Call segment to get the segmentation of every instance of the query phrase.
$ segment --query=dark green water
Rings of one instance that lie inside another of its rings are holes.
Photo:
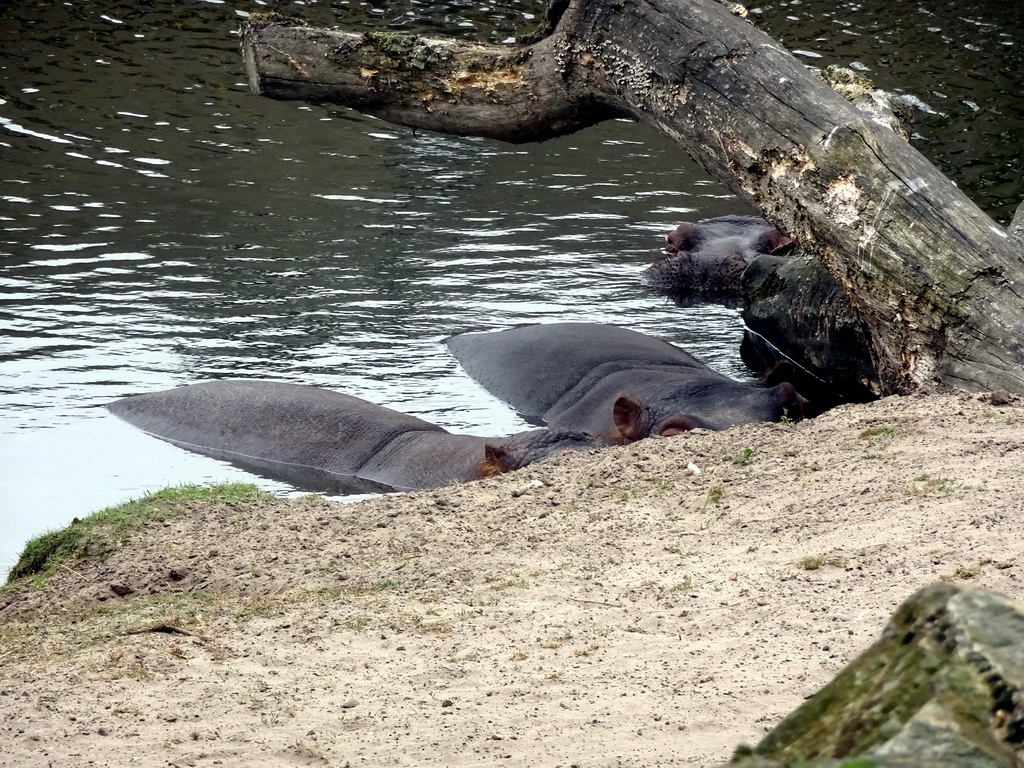
[[[919,113],[912,142],[987,212],[1005,225],[1024,196],[1024,8],[1018,0],[939,0],[906,2],[901,0],[861,0],[830,2],[792,0],[788,2],[764,3],[752,19],[810,66],[842,65],[854,67],[872,79],[878,87],[920,99],[929,109]]]
[[[336,108],[263,100],[248,93],[237,49],[237,25],[259,3],[124,3],[98,2],[6,4],[0,17],[0,289],[0,570],[7,566],[27,536],[164,485],[249,476],[137,434],[96,407],[122,395],[220,377],[264,377],[329,386],[469,433],[506,435],[524,423],[467,379],[439,343],[447,334],[549,320],[616,322],[675,341],[732,376],[747,375],[736,354],[740,328],[735,312],[716,308],[680,310],[641,292],[637,277],[658,252],[662,234],[681,221],[746,210],[666,141],[633,124],[618,121],[538,146],[521,147],[413,132]],[[1021,195],[1021,31],[1010,4],[831,3],[766,3],[753,16],[813,65],[854,63],[884,87],[912,94],[928,107],[914,141],[989,211],[1004,222]],[[395,28],[502,41],[534,27],[540,3],[406,3],[279,4],[278,8],[322,24]]]

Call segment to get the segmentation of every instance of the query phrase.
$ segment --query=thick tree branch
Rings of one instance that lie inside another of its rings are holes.
[[[543,40],[528,46],[489,46],[381,32],[360,34],[275,23],[255,22],[244,26],[242,44],[250,86],[255,93],[273,98],[338,103],[398,124],[460,135],[481,136],[516,143],[540,141],[573,132],[616,115],[585,96],[579,98],[557,74],[558,64],[552,44]]]

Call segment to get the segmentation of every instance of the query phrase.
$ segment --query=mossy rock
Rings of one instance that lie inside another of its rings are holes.
[[[984,590],[966,590],[943,584],[924,588],[907,600],[892,617],[881,639],[797,710],[788,716],[753,749],[740,748],[729,765],[745,768],[779,768],[786,766],[865,768],[1012,768],[1024,764],[1024,611],[1007,598]]]

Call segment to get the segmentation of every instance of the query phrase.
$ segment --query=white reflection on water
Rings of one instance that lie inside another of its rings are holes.
[[[69,524],[71,520],[165,487],[191,483],[234,482],[251,482],[251,476],[226,464],[180,450],[136,430],[112,416],[93,413],[97,418],[84,418],[60,428],[28,431],[3,429],[4,437],[0,444],[0,466],[3,472],[3,491],[0,495],[0,515],[4,534],[0,539],[0,577],[12,566],[28,538]],[[269,490],[286,494],[293,490],[269,480],[261,484]],[[17,482],[20,477],[34,478],[41,482]]]

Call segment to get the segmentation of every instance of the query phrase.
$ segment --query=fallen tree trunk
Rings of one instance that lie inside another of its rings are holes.
[[[1010,232],[1023,241],[1024,241],[1024,202],[1021,203],[1016,210],[1013,218],[1008,228]]]
[[[1004,389],[1024,393],[1024,244],[990,219],[911,146],[849,104],[777,43],[717,2],[699,0],[555,0],[549,9],[547,34],[527,45],[485,46],[387,33],[355,34],[252,19],[244,28],[242,44],[252,91],[269,97],[339,103],[407,126],[518,142],[543,140],[616,116],[630,116],[664,133],[826,266],[850,297],[866,328],[882,395],[942,385],[970,390]]]

